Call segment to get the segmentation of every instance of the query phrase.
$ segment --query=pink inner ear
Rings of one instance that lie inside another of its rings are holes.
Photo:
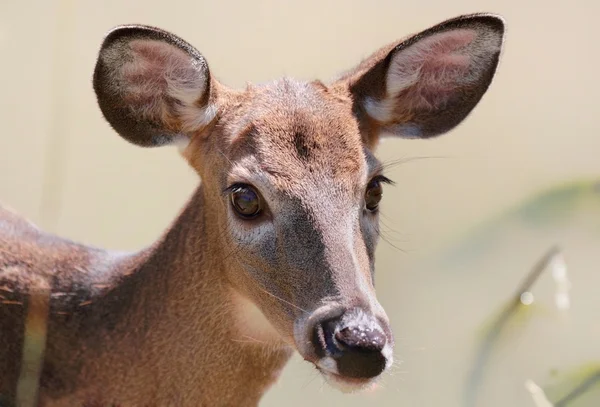
[[[205,90],[205,77],[199,66],[192,57],[180,49],[166,42],[154,40],[134,40],[129,43],[131,60],[122,65],[119,80],[121,86],[123,99],[127,102],[132,110],[146,118],[168,122],[177,117],[183,129],[192,130],[201,126],[206,119],[203,108],[197,105]]]
[[[409,92],[402,97],[402,102],[407,104],[411,108],[434,108],[443,106],[452,95],[456,88],[476,80],[477,75],[473,73],[474,54],[477,50],[472,46],[477,34],[473,29],[460,29],[433,35],[417,42],[406,49],[399,52],[393,59],[387,75],[387,88],[388,96],[396,97],[405,91]]]
[[[151,99],[162,98],[167,92],[171,81],[192,83],[197,75],[190,62],[190,58],[183,52],[172,46],[158,41],[149,41],[139,40],[130,42],[132,60],[124,64],[122,68],[122,81],[126,95],[132,101],[140,103],[147,102]]]

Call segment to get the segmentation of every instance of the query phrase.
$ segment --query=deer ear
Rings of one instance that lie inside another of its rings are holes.
[[[93,78],[93,83],[99,106],[105,118],[116,131],[129,142],[142,146],[151,147],[169,144],[179,140],[188,141],[192,134],[205,126],[214,118],[216,109],[211,103],[211,79],[208,66],[202,55],[185,41],[167,32],[148,26],[131,25],[117,27],[106,36],[100,50]]]
[[[371,147],[375,145],[381,135],[387,134],[408,138],[428,138],[446,133],[465,119],[485,93],[495,73],[503,43],[504,25],[502,18],[492,15],[479,14],[459,17],[442,23],[398,43],[392,44],[378,51],[340,79],[352,94],[355,113],[358,117],[365,143]]]

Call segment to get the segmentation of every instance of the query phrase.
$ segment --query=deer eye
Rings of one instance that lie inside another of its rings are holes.
[[[372,179],[367,186],[365,193],[365,203],[366,209],[372,212],[376,211],[382,198],[383,191],[380,179],[376,178]]]
[[[251,186],[243,184],[237,184],[232,187],[230,195],[231,203],[232,206],[237,215],[244,219],[252,219],[258,216],[262,210],[260,197],[257,191]]]

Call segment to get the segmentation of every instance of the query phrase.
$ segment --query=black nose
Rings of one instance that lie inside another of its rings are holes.
[[[387,340],[385,335],[377,324],[364,318],[354,318],[346,316],[324,322],[321,326],[326,353],[336,361],[339,374],[350,378],[371,378],[377,376],[385,369],[386,359],[382,352]]]

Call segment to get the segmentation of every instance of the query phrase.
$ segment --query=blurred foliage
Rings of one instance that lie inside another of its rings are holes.
[[[600,180],[587,180],[567,183],[549,188],[510,208],[451,241],[436,259],[440,270],[461,270],[465,272],[480,272],[481,260],[487,260],[492,253],[514,253],[522,248],[513,242],[520,237],[521,241],[562,239],[567,230],[576,230],[582,237],[591,234],[600,238]],[[547,257],[545,264],[537,264],[525,279],[522,285],[506,295],[506,301],[484,321],[476,333],[479,346],[476,350],[471,370],[466,379],[463,407],[475,407],[483,400],[479,394],[482,385],[486,380],[486,372],[490,367],[491,355],[501,347],[511,346],[511,341],[516,339],[515,332],[524,327],[542,311],[549,311],[544,304],[525,305],[520,302],[520,294],[529,290],[541,274],[540,265],[548,269],[551,261]],[[553,370],[551,375],[541,385],[545,397],[553,407],[579,407],[600,406],[600,363],[591,362],[578,368]],[[527,283],[528,278],[536,273],[535,278]]]
[[[563,372],[555,369],[550,372],[549,384],[545,386],[544,391],[555,407],[587,407],[600,405],[600,363],[589,363]]]
[[[586,226],[592,232],[600,235],[600,179],[594,179],[567,183],[549,188],[536,194],[527,200],[512,207],[489,220],[478,225],[464,235],[454,238],[442,255],[437,260],[446,264],[460,264],[467,260],[479,257],[499,243],[499,240],[507,234],[518,232],[517,227],[543,232],[552,229],[559,229],[573,223],[577,219],[585,215],[587,222]]]

